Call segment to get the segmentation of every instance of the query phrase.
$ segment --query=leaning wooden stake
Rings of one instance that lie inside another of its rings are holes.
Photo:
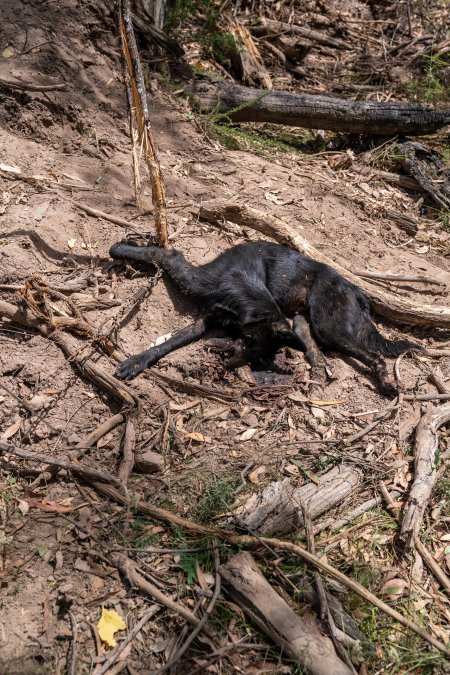
[[[435,327],[450,328],[450,307],[419,304],[384,291],[340,266],[314,247],[290,225],[276,216],[256,210],[250,207],[235,204],[231,204],[225,200],[214,200],[201,205],[199,212],[200,217],[213,222],[227,220],[242,226],[256,230],[273,239],[334,268],[341,275],[364,290],[370,300],[374,312],[394,322],[407,323],[418,325]]]
[[[121,0],[118,5],[118,21],[123,55],[125,63],[125,73],[126,85],[129,92],[130,119],[134,114],[139,143],[144,152],[150,176],[152,191],[152,200],[154,207],[155,225],[159,246],[168,247],[167,211],[164,186],[159,162],[151,130],[146,95],[146,91],[143,74],[133,28],[129,0]],[[139,201],[139,190],[137,189],[136,200]],[[139,184],[135,181],[136,186]]]
[[[349,675],[353,672],[337,655],[330,639],[321,634],[315,622],[298,616],[294,611],[276,592],[262,574],[250,553],[243,552],[236,555],[219,568],[221,577],[232,600],[241,606],[245,612],[256,625],[276,642],[286,656],[295,659],[306,672],[312,675]]]

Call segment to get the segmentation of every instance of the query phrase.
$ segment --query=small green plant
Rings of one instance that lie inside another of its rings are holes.
[[[215,25],[218,16],[218,12],[214,4],[214,0],[176,0],[172,8],[168,11],[165,22],[166,29],[173,29],[177,28],[185,21],[191,17],[197,16],[201,13],[206,14],[205,23],[205,28],[208,27],[210,31]]]
[[[148,528],[154,525],[151,521],[139,518],[134,519],[130,525],[133,535],[130,539],[130,546],[134,548],[145,548],[150,546],[156,542],[156,536],[147,532]]]
[[[192,513],[194,520],[201,522],[206,522],[219,513],[227,510],[233,500],[236,483],[237,482],[214,478],[214,480],[205,490],[200,500],[194,508]]]
[[[413,80],[405,86],[406,93],[412,98],[416,100],[428,103],[437,103],[448,96],[440,78],[441,71],[450,65],[449,61],[436,55],[429,54],[422,57],[422,61],[424,65],[424,75],[417,79]]]

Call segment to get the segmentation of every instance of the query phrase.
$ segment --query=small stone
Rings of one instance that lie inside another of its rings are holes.
[[[48,406],[52,399],[45,395],[38,395],[40,394],[33,396],[31,400],[29,401],[28,402],[28,406],[29,405],[37,411],[42,409]]]
[[[162,455],[158,453],[149,450],[142,453],[136,455],[135,460],[134,471],[145,474],[149,474],[162,471],[164,468],[164,459]]]
[[[49,426],[44,422],[40,422],[36,427],[33,432],[33,437],[35,441],[40,441],[48,438],[51,434],[51,430]]]

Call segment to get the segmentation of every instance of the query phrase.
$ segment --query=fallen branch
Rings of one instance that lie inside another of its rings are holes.
[[[424,144],[413,141],[405,141],[397,144],[397,148],[400,152],[402,157],[401,162],[403,167],[418,183],[437,205],[440,208],[448,211],[450,208],[450,173],[442,156],[434,150]]]
[[[67,89],[67,84],[63,83],[58,83],[43,85],[39,85],[30,83],[26,83],[0,78],[0,85],[10,88],[24,91],[28,91],[43,92],[50,91]]]
[[[430,277],[421,275],[410,275],[394,274],[385,272],[365,271],[358,270],[353,273],[359,277],[370,279],[391,281],[400,282],[423,283],[434,285],[443,286],[445,284],[434,277]]]
[[[417,552],[420,556],[425,564],[431,572],[440,583],[449,595],[450,593],[450,579],[439,566],[433,557],[423,544],[422,544],[419,539],[417,535],[414,539],[414,545]]]
[[[197,625],[186,640],[165,665],[152,673],[152,675],[160,675],[172,669],[181,659],[189,647],[197,636],[203,629],[212,613],[220,594],[221,586],[221,579],[219,571],[220,560],[217,549],[214,550],[216,571],[214,591],[210,601],[202,617]]]
[[[135,229],[135,224],[128,221],[117,216],[111,215],[99,210],[95,209],[77,201],[71,200],[71,201],[75,206],[89,215],[98,218],[111,222],[125,228],[131,229]]]
[[[128,387],[105,371],[99,366],[80,354],[80,345],[72,337],[57,330],[51,332],[46,324],[38,319],[30,310],[21,308],[4,301],[0,300],[0,315],[9,319],[12,323],[35,329],[58,345],[66,355],[71,364],[77,368],[81,373],[90,379],[98,386],[124,403],[136,407],[140,404],[135,394]]]
[[[252,621],[278,645],[284,654],[298,662],[302,668],[313,675],[349,675],[353,672],[338,657],[329,638],[321,634],[315,622],[299,616],[292,609],[275,591],[261,573],[253,557],[247,551],[236,555],[220,567],[220,573],[229,595],[233,601],[239,604]]]
[[[320,129],[357,134],[392,136],[399,134],[420,134],[431,133],[450,123],[450,110],[444,111],[429,109],[417,103],[381,103],[373,101],[353,101],[321,95],[300,94],[275,90],[268,92],[239,85],[223,80],[216,80],[204,75],[190,81],[184,90],[202,110],[235,122],[266,122],[315,129]]]
[[[329,633],[337,654],[348,667],[353,674],[358,675],[344,649],[343,639],[347,638],[337,627],[331,612],[325,588],[319,572],[315,569],[314,574],[314,580],[317,593],[319,608],[319,615],[321,619],[327,621]],[[313,525],[309,509],[305,506],[303,515],[304,519],[306,536],[307,548],[311,554],[316,555]]]
[[[399,322],[427,326],[450,328],[450,308],[442,306],[435,306],[423,304],[418,304],[406,299],[400,298],[383,290],[356,276],[333,261],[319,250],[315,248],[289,224],[273,215],[258,211],[250,207],[231,204],[225,200],[215,200],[201,205],[199,211],[200,217],[213,222],[227,220],[239,225],[252,228],[277,241],[332,267],[341,275],[364,290],[371,302],[372,308],[376,313],[395,322]]]
[[[70,450],[66,453],[73,462],[81,457],[104,436],[126,420],[123,414],[117,414],[107,420],[86,436]],[[60,472],[60,467],[50,463],[44,470],[28,487],[29,491],[32,491],[43,483],[47,483],[55,477]]]
[[[46,455],[21,449],[11,444],[0,441],[0,452],[9,452],[20,458],[43,463],[55,465],[61,468],[75,473],[86,480],[100,481],[106,483],[111,483],[118,486],[127,494],[127,488],[120,480],[108,472],[99,470],[66,460],[62,458],[51,458]]]
[[[159,603],[167,608],[181,616],[191,624],[197,626],[200,621],[188,608],[166,596],[161,590],[141,575],[137,570],[133,561],[125,555],[121,553],[111,553],[111,561],[128,581],[132,587],[136,587],[149,595]]]
[[[305,38],[314,43],[334,48],[346,50],[353,50],[354,46],[338,38],[333,38],[322,32],[306,27],[284,22],[261,17],[259,26],[255,26],[251,31],[261,35],[261,27],[265,33],[279,34],[281,33],[295,35]]]
[[[270,75],[266,68],[251,36],[247,28],[236,20],[230,19],[225,21],[225,29],[235,38],[236,46],[236,59],[238,60],[241,72],[239,79],[250,86],[260,86],[268,90],[272,90],[272,83]]]
[[[450,420],[450,403],[429,410],[422,418],[416,430],[414,459],[415,471],[413,484],[403,512],[403,518],[400,535],[402,539],[410,548],[414,548],[414,540],[418,536],[434,483],[436,479],[437,469],[437,455],[438,445],[437,432],[439,428]]]
[[[293,489],[290,479],[273,482],[260,494],[253,494],[244,505],[239,507],[233,514],[238,520],[239,524],[251,532],[259,533],[263,532],[267,535],[278,534],[283,534],[297,530],[304,524],[303,509],[307,507],[310,517],[314,519],[341,502],[361,486],[362,473],[356,468],[344,465],[338,465],[320,477],[318,485],[311,482]]]

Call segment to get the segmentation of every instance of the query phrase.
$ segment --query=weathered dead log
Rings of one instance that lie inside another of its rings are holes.
[[[362,475],[358,469],[352,466],[339,465],[320,477],[319,484],[309,483],[294,489],[289,478],[282,481],[277,481],[270,484],[261,495],[257,494],[252,495],[243,506],[239,507],[234,513],[240,524],[251,532],[260,533],[267,535],[288,533],[299,529],[304,524],[303,509],[307,508],[313,520],[341,502],[361,485]]]
[[[436,464],[438,445],[437,431],[444,424],[450,420],[450,403],[430,409],[422,418],[416,430],[414,461],[415,469],[414,481],[403,513],[403,518],[400,536],[409,547],[414,548],[414,540],[420,530],[427,505],[435,482],[437,470]]]
[[[227,220],[242,226],[254,229],[282,244],[290,246],[298,251],[332,267],[341,275],[364,290],[370,301],[374,312],[394,322],[436,327],[450,328],[450,308],[416,303],[389,293],[363,279],[356,276],[329,258],[319,250],[314,247],[290,225],[279,218],[270,214],[259,211],[250,207],[231,204],[225,200],[215,200],[201,205],[199,212],[200,217],[213,222]]]
[[[206,76],[201,76],[190,81],[185,90],[204,111],[225,114],[234,122],[268,122],[293,126],[375,136],[390,136],[400,133],[412,135],[430,133],[450,123],[450,110],[442,111],[427,108],[417,103],[380,103],[373,101],[352,101],[328,96],[301,94],[275,90],[268,92],[238,85],[223,80],[219,81]]]
[[[441,209],[450,210],[450,171],[446,165],[441,155],[429,147],[421,143],[410,141],[405,141],[396,145],[402,156],[401,164],[410,176],[414,178],[420,186]]]
[[[308,617],[299,617],[293,610],[276,592],[261,573],[253,557],[247,552],[241,552],[220,567],[220,575],[228,593],[232,600],[241,606],[250,619],[280,647],[284,655],[295,660],[312,675],[348,675],[353,672],[338,657],[330,639],[321,634],[314,620]]]

